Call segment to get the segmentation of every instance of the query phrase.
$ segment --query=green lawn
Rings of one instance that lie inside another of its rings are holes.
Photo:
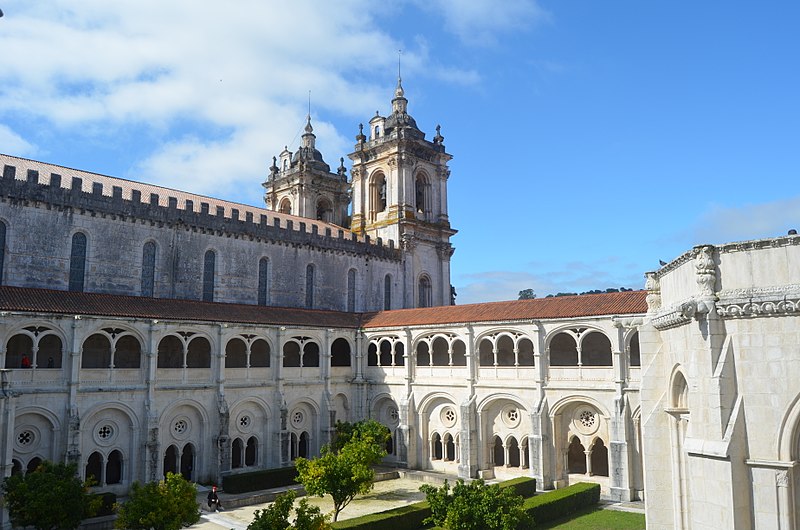
[[[604,510],[597,507],[593,507],[582,511],[571,517],[536,525],[536,529],[581,530],[645,530],[645,516],[641,514],[611,510]]]

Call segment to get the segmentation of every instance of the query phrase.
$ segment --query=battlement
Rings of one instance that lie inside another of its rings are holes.
[[[171,189],[0,154],[0,164],[3,168],[0,184],[0,196],[15,200],[37,201],[59,207],[85,210],[111,215],[128,216],[149,221],[217,231],[239,237],[251,237],[288,244],[303,244],[326,250],[349,252],[390,260],[400,260],[400,250],[394,247],[394,241],[385,246],[380,238],[374,242],[366,235],[362,236],[336,225]]]

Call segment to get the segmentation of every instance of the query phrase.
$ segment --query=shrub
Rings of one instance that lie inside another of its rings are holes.
[[[554,520],[571,514],[599,502],[601,488],[599,484],[587,483],[578,483],[565,488],[541,494],[528,499],[523,504],[523,510],[538,523]]]
[[[133,483],[129,499],[118,509],[118,517],[115,524],[116,528],[123,528],[129,530],[176,530],[196,523],[200,518],[200,513],[196,499],[197,491],[195,485],[185,479],[182,475],[169,472],[165,480],[157,482],[150,482],[143,486],[138,483]]]
[[[431,507],[431,516],[424,522],[435,524],[450,530],[515,530],[520,523],[529,523],[527,515],[522,508],[523,498],[515,493],[513,487],[501,488],[498,484],[486,485],[481,479],[466,483],[459,478],[451,490],[447,480],[440,489],[427,484],[420,487]]]
[[[388,528],[399,528],[407,530],[413,530],[424,526],[423,521],[432,514],[428,502],[422,501],[382,512],[337,522],[333,523],[332,528],[337,529],[360,530],[385,530]]]
[[[298,473],[294,466],[277,468],[225,476],[222,481],[222,489],[227,493],[244,493],[297,484],[297,479]]]

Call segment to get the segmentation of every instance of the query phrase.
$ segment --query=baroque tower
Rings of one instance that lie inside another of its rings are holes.
[[[369,122],[368,139],[361,124],[354,152],[347,156],[353,161],[352,172],[353,214],[351,228],[354,232],[368,235],[399,246],[404,252],[403,282],[405,295],[402,307],[426,307],[451,304],[450,259],[454,250],[448,239],[457,232],[450,227],[447,210],[447,181],[450,173],[446,163],[453,157],[446,153],[439,125],[432,142],[425,139],[425,135],[407,111],[407,102],[399,76],[391,113],[387,118],[377,113]]]
[[[286,148],[280,153],[279,158],[274,157],[268,178],[262,185],[265,189],[264,199],[268,209],[280,212],[327,222],[346,227],[348,223],[347,209],[350,201],[349,189],[344,161],[340,158],[340,165],[336,173],[332,173],[328,164],[324,162],[322,155],[315,147],[315,137],[309,114],[299,149],[293,154]]]

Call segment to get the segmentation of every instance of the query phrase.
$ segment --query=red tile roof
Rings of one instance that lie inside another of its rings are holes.
[[[452,324],[476,322],[511,321],[646,313],[647,308],[645,301],[646,291],[638,291],[549,298],[387,311],[376,313],[358,313],[210,302],[50,290],[44,289],[1,286],[0,291],[0,310],[5,311],[148,319],[274,325],[348,328],[376,328],[406,326]]]
[[[646,291],[628,291],[616,293],[590,294],[584,295],[473,304],[415,309],[405,309],[365,314],[363,328],[375,328],[422,325],[435,325],[477,322],[510,321],[536,319],[550,319],[646,313],[647,309],[646,300]]]
[[[248,324],[352,328],[360,328],[361,314],[332,311],[207,302],[189,300],[167,299],[101,294],[3,286],[0,290],[0,310],[6,311],[149,319],[239,323]]]

